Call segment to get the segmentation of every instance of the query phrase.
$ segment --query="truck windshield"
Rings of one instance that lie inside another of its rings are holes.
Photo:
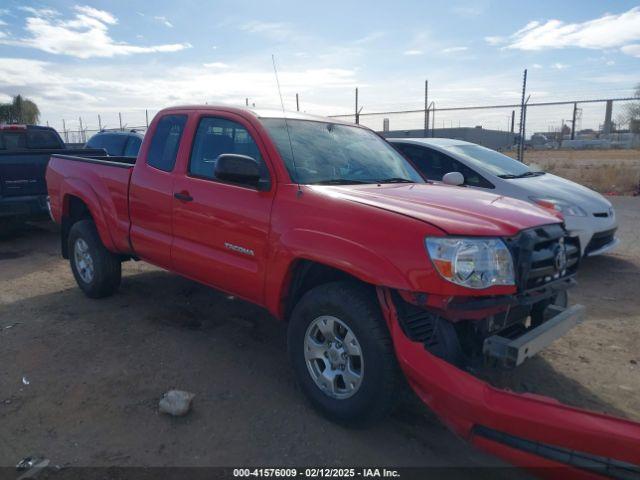
[[[262,120],[285,163],[293,182],[305,184],[347,184],[370,183],[424,183],[423,179],[410,163],[383,140],[372,132],[362,128],[340,124],[305,120],[287,120],[286,124],[283,118],[273,118]]]

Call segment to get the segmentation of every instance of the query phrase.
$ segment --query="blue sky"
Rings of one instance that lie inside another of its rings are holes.
[[[424,79],[430,79],[430,97],[440,106],[477,105],[519,102],[522,68],[528,68],[531,102],[629,96],[640,81],[640,3],[625,1],[463,1],[437,2],[413,1],[382,2],[328,1],[317,2],[181,1],[127,2],[86,0],[23,2],[3,0],[0,6],[0,102],[20,92],[34,99],[42,109],[42,119],[59,128],[64,117],[68,126],[76,126],[80,115],[88,126],[96,126],[99,113],[107,126],[116,126],[119,111],[128,125],[143,124],[145,107],[152,113],[165,106],[188,103],[225,103],[242,105],[246,96],[258,106],[277,106],[279,102],[270,57],[276,55],[286,107],[295,109],[295,92],[300,94],[302,110],[322,114],[349,113],[353,108],[353,89],[358,85],[363,112],[422,108]],[[509,111],[498,111],[479,114],[441,114],[438,123],[506,128]],[[570,119],[571,107],[532,112],[532,127],[542,131],[559,125],[562,118]],[[583,127],[596,126],[603,114],[601,107],[584,107]],[[418,117],[392,120],[392,128],[407,128],[412,121],[421,124]]]

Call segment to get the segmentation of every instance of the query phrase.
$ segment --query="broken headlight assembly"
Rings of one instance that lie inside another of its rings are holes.
[[[468,288],[481,289],[501,285],[515,285],[515,280],[513,260],[510,252],[503,241],[498,238],[464,238],[442,237],[428,237],[425,241],[427,251],[436,269],[442,277],[451,282]]]

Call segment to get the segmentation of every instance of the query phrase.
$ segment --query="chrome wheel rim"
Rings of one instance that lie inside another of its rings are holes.
[[[94,277],[94,269],[93,260],[89,252],[89,247],[85,240],[79,237],[74,244],[74,258],[77,271],[82,280],[86,283],[91,283]]]
[[[352,330],[338,318],[331,316],[320,316],[312,321],[306,331],[304,342],[304,352],[307,368],[313,380],[318,388],[331,398],[344,399],[351,397],[358,391],[362,383],[364,371],[364,362],[359,342]]]

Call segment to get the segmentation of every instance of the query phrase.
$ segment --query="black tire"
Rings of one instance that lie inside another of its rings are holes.
[[[69,232],[68,241],[69,260],[72,272],[79,287],[89,298],[102,298],[112,295],[118,289],[121,279],[121,261],[118,256],[107,250],[103,244],[92,220],[82,220],[73,224]],[[89,281],[85,280],[79,271],[79,267],[76,263],[75,246],[79,239],[83,240],[88,247],[87,251],[92,261],[93,269],[93,275]]]
[[[385,416],[392,408],[401,384],[401,376],[388,329],[384,321],[373,290],[369,287],[352,282],[341,281],[321,285],[314,288],[305,294],[293,310],[288,329],[288,352],[299,385],[314,407],[331,420],[352,426],[362,427],[368,425]],[[356,392],[348,398],[339,399],[331,397],[318,386],[312,377],[305,358],[305,337],[310,324],[322,315],[334,316],[351,329],[360,344],[364,365],[361,383]]]

